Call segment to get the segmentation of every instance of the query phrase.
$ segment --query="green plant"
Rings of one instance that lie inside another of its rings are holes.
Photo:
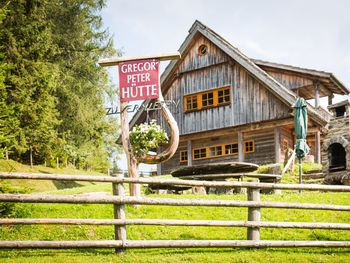
[[[0,218],[9,217],[24,217],[30,213],[30,211],[29,207],[25,208],[24,208],[22,204],[5,202],[0,202]],[[28,191],[27,189],[18,187],[13,187],[7,183],[1,180],[0,183],[0,193],[15,193],[13,194],[22,193],[27,193]]]
[[[150,150],[155,149],[160,145],[168,142],[168,137],[164,129],[157,124],[155,120],[151,120],[150,124],[146,123],[134,126],[134,127],[130,133],[130,142],[132,146],[133,151],[136,156],[141,156],[149,152]]]

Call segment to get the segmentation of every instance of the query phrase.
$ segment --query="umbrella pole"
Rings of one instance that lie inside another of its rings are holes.
[[[302,158],[299,158],[299,184],[302,185]],[[299,192],[300,194],[302,191],[300,187]]]

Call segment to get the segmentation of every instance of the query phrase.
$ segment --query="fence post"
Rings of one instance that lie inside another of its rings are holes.
[[[125,245],[124,244],[126,240],[126,226],[124,225],[116,225],[114,226],[115,230],[115,240],[121,240],[123,245]],[[125,209],[125,204],[121,204],[119,205],[114,205],[114,219],[124,219],[126,218]],[[116,196],[125,196],[125,190],[123,184],[124,183],[112,183],[113,191],[113,195]],[[118,253],[126,251],[124,247],[121,248],[116,248],[116,252]],[[121,174],[112,174],[113,177],[123,177],[123,175]]]
[[[247,230],[247,240],[259,241],[260,239],[260,227],[248,227]],[[248,221],[251,221],[260,222],[260,208],[250,207],[248,209]],[[248,188],[247,191],[247,195],[248,201],[252,201],[259,202],[260,200],[260,189],[254,188]],[[249,182],[259,182],[259,180],[249,180]]]

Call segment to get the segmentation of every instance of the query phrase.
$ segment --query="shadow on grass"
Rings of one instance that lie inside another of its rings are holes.
[[[85,185],[81,184],[80,184],[74,181],[53,181],[53,183],[58,190],[72,188],[81,187]]]

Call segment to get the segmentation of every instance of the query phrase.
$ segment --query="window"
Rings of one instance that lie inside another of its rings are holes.
[[[202,94],[202,106],[203,108],[213,106],[214,104],[214,97],[213,92],[210,92]]]
[[[185,151],[180,151],[180,163],[186,163],[188,160],[188,154],[187,150],[183,150]]]
[[[230,145],[225,145],[225,155],[236,154],[238,153],[238,144],[228,144]]]
[[[216,89],[210,91],[202,92],[194,94],[184,96],[184,108],[185,112],[189,112],[199,110],[206,109],[206,108],[222,106],[229,104],[231,100],[231,86],[227,87]]]
[[[196,94],[195,96],[191,96],[185,97],[185,111],[190,111],[199,109],[198,108],[198,100]]]
[[[217,146],[209,147],[209,157],[221,156],[222,154],[222,146],[220,145],[221,146]]]
[[[228,88],[230,87],[218,90],[218,105],[230,103],[230,88]]]
[[[195,160],[198,159],[202,159],[207,157],[206,150],[206,148],[201,148],[197,149],[194,149],[193,152],[193,157],[194,155],[193,159]]]
[[[245,141],[244,144],[244,152],[246,153],[250,153],[254,152],[254,141]]]
[[[193,160],[203,159],[219,157],[227,156],[235,154],[239,153],[238,152],[238,144],[236,143],[234,144],[229,144],[215,145],[201,148],[197,148],[193,150]]]
[[[208,50],[208,47],[206,45],[202,44],[198,49],[198,54],[201,56],[206,54]]]

